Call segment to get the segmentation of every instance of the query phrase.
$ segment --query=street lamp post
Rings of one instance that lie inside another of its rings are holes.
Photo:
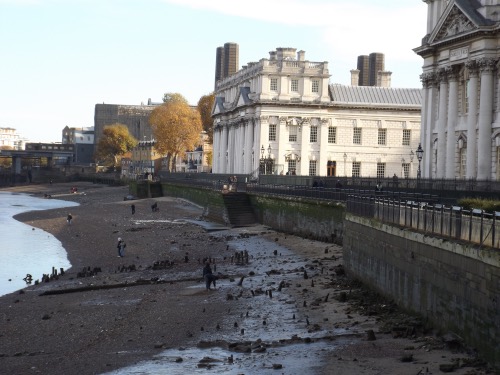
[[[416,151],[416,153],[418,161],[417,180],[418,185],[420,183],[421,175],[421,163],[423,156],[424,151],[422,148],[420,142],[419,145]]]
[[[266,159],[264,156],[265,152],[266,151],[263,144],[260,150],[261,152],[261,171],[263,171],[263,174],[268,174],[268,168],[270,171],[271,167],[271,155],[272,149],[270,145],[268,146],[267,150],[268,154]]]
[[[344,152],[343,156],[344,160],[344,177],[346,177],[346,168],[347,154]]]

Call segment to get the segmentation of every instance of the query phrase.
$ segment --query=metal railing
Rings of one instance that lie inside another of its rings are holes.
[[[382,222],[416,230],[424,233],[477,244],[485,247],[500,248],[500,212],[487,213],[479,209],[465,210],[458,206],[447,206],[437,203],[432,203],[421,200],[399,200],[381,196],[348,195],[346,205],[347,212],[357,215],[376,219]]]
[[[346,202],[348,196],[352,195],[356,195],[404,201],[414,201],[437,202],[438,197],[434,195],[400,191],[376,191],[372,189],[367,190],[363,189],[349,189],[339,188],[317,187],[312,187],[301,185],[289,185],[257,184],[247,184],[246,191],[279,196],[297,197],[331,201]]]

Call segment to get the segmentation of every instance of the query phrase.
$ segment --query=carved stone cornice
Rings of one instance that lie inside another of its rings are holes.
[[[459,66],[455,65],[453,66],[447,67],[446,69],[448,76],[448,81],[458,81],[460,70]]]
[[[437,70],[436,74],[436,78],[438,82],[443,83],[447,83],[448,81],[448,71],[451,69],[448,67],[444,67],[446,68],[441,68]]]
[[[301,128],[303,123],[304,123],[304,118],[291,116],[291,117],[286,118],[286,125],[289,126],[299,126],[299,128]]]
[[[482,73],[485,72],[492,72],[495,70],[496,66],[497,60],[493,58],[482,58],[477,60],[479,67],[479,68]]]
[[[437,76],[436,72],[430,72],[428,73],[424,73],[420,75],[420,79],[424,88],[429,88],[436,84],[438,80],[438,76]]]
[[[479,70],[480,68],[478,63],[477,60],[467,60],[469,61],[465,62],[465,67],[467,68],[470,77],[477,77],[479,72]]]
[[[269,124],[276,125],[278,125],[280,121],[279,117],[277,116],[269,116]]]

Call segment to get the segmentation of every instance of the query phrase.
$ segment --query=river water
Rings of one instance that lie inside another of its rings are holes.
[[[5,192],[0,192],[0,258],[1,262],[0,271],[0,296],[14,292],[28,286],[24,280],[27,274],[32,274],[33,280],[41,279],[42,275],[51,273],[53,267],[66,269],[70,267],[66,252],[60,241],[50,234],[44,231],[13,219],[13,216],[23,212],[38,210],[44,210],[77,206],[77,203],[53,199],[43,199],[24,194]]]

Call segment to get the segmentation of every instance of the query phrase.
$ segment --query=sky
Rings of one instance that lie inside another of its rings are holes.
[[[247,1],[229,0],[0,0],[0,127],[14,128],[19,135],[31,142],[61,142],[63,127],[89,127],[94,125],[94,110],[97,103],[136,105],[149,101],[161,102],[164,93],[180,93],[193,105],[214,89],[216,48],[229,41],[239,44],[239,67],[269,57],[269,53],[279,47],[289,47],[305,51],[306,61],[329,62],[330,83],[350,84],[350,70],[356,68],[357,56],[378,52],[385,53],[385,69],[392,72],[392,87],[421,88],[420,78],[423,60],[412,51],[420,45],[426,31],[426,4],[418,0],[258,0]]]

